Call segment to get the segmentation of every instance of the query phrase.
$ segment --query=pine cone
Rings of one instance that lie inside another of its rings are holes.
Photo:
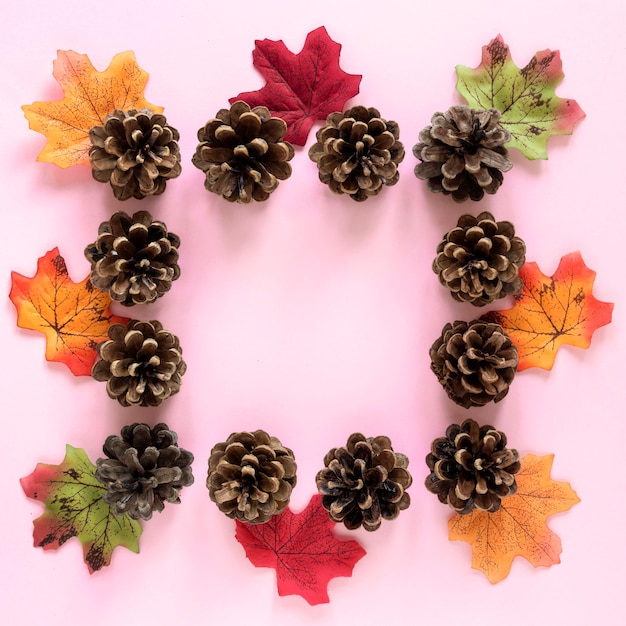
[[[309,157],[318,164],[319,179],[337,194],[349,194],[351,198],[357,201],[362,201],[381,192],[384,184],[390,186],[398,183],[399,175],[397,166],[404,158],[404,146],[399,140],[399,128],[396,122],[383,120],[378,109],[355,106],[344,113],[336,112],[327,116],[326,125],[316,133],[317,143],[313,144],[309,151]]]
[[[178,144],[179,134],[176,129],[168,125],[165,116],[145,109],[126,111],[116,110],[105,118],[103,126],[96,126],[90,129],[89,135],[92,145],[89,152],[93,178],[99,182],[110,183],[117,200],[125,200],[131,197],[141,199],[147,196],[158,195],[165,191],[166,181],[177,177],[181,174],[180,153]]]
[[[476,509],[494,513],[501,507],[501,499],[516,493],[517,487],[514,475],[520,470],[518,450],[506,448],[507,440],[506,435],[488,424],[481,427],[472,419],[467,419],[459,425],[454,424],[447,427],[446,436],[433,441],[426,462],[431,472],[425,482],[426,488],[437,496],[442,503],[447,504],[459,514],[466,514]]]
[[[90,282],[96,287],[109,293],[112,299],[126,306],[153,302],[171,288],[172,282],[180,276],[180,268],[178,264],[180,237],[169,231],[162,221],[153,221],[152,216],[146,211],[140,211],[133,214],[132,218],[124,212],[118,211],[108,221],[100,224],[97,240],[86,247],[84,253],[91,266]]]
[[[354,433],[349,438],[345,447],[331,449],[324,458],[325,468],[318,472],[316,479],[318,490],[322,495],[322,504],[333,521],[342,523],[350,530],[356,529],[362,525],[366,531],[373,531],[379,528],[383,519],[392,520],[410,505],[410,497],[406,490],[412,484],[412,478],[407,469],[409,461],[405,455],[393,451],[390,439],[385,436],[365,438],[361,433]]]
[[[263,429],[252,432],[231,433],[226,442],[216,444],[211,451],[208,466],[207,486],[211,500],[216,503],[219,509],[229,517],[244,522],[259,524],[269,521],[272,516],[282,512],[288,505],[292,490],[297,481],[296,472],[297,467],[292,450],[283,446],[276,437],[270,437]]]
[[[121,437],[114,435],[108,436],[102,450],[108,458],[97,460],[96,478],[106,486],[107,490],[103,498],[106,503],[114,506],[114,513],[118,515],[128,514],[133,519],[150,520],[154,511],[162,512],[165,502],[180,503],[179,493],[183,487],[191,485],[194,481],[191,466],[194,458],[192,454],[177,445],[177,434],[169,429],[166,424],[160,423],[151,429],[147,424],[135,423],[122,429]]]
[[[464,215],[459,218],[457,226],[447,233],[437,247],[437,255],[433,263],[433,271],[438,274],[441,284],[449,288],[454,299],[461,302],[469,302],[476,306],[482,306],[509,295],[514,295],[520,292],[523,286],[519,271],[525,261],[526,246],[523,240],[515,235],[514,225],[507,221],[497,222],[490,212],[482,212],[476,217]]]
[[[232,202],[247,203],[266,200],[282,180],[288,179],[292,171],[289,162],[295,154],[292,145],[282,140],[287,130],[284,120],[272,116],[266,107],[260,106],[252,108],[243,101],[237,101],[228,109],[222,109],[198,131],[199,143],[191,162],[206,174],[205,188]]]
[[[162,324],[156,320],[148,321],[130,320],[127,325],[121,324],[114,324],[109,327],[108,334],[110,339],[97,344],[97,354],[102,359],[95,363],[92,369],[92,377],[101,382],[107,382],[107,394],[124,406],[157,406],[169,397],[179,392],[182,383],[181,378],[186,370],[178,337],[163,329]]]
[[[506,396],[515,374],[518,363],[518,353],[510,338],[504,332],[500,325],[479,320],[469,322],[457,321],[452,324],[448,323],[443,329],[441,337],[437,339],[430,349],[431,367],[450,398],[459,405],[467,408],[484,405],[491,401],[498,402]]]
[[[461,202],[469,199],[479,201],[486,194],[494,194],[503,182],[502,172],[510,171],[512,164],[508,157],[508,152],[504,146],[511,138],[511,134],[499,124],[501,113],[497,109],[475,110],[467,106],[458,105],[452,107],[445,113],[438,112],[433,115],[430,125],[420,132],[419,143],[414,146],[413,153],[421,162],[415,168],[415,174],[419,179],[427,180],[429,189],[433,192],[441,192],[446,195],[451,194],[454,201]]]

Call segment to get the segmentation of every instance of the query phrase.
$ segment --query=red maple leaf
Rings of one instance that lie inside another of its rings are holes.
[[[266,79],[266,85],[259,90],[241,93],[236,97],[229,100],[231,104],[238,100],[243,100],[251,106],[266,106],[272,114],[283,119],[289,126],[284,140],[300,146],[305,144],[314,120],[325,120],[330,113],[343,110],[346,101],[359,93],[359,86],[362,76],[348,74],[339,67],[340,45],[330,38],[323,25],[308,34],[302,52],[295,54],[289,51],[283,41],[256,40],[253,55],[253,63]]]
[[[302,596],[311,605],[329,602],[327,586],[332,577],[351,576],[353,567],[367,552],[355,541],[338,539],[331,533],[335,524],[321,505],[321,496],[316,494],[302,512],[295,514],[288,508],[265,524],[247,524],[236,521],[236,539],[242,544],[249,560],[257,567],[271,567],[276,569],[278,592],[280,596],[295,594]]]

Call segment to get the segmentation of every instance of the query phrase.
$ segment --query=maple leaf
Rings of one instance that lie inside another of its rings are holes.
[[[149,75],[137,65],[133,51],[128,51],[116,54],[107,69],[102,72],[96,70],[87,56],[76,52],[59,50],[53,65],[53,75],[64,91],[63,100],[49,102],[41,101],[21,106],[31,129],[43,133],[48,140],[36,160],[51,162],[63,168],[78,164],[90,165],[88,154],[91,144],[88,133],[93,126],[102,125],[106,116],[117,109],[124,110],[147,108],[159,114],[164,108],[149,103],[142,95]]]
[[[502,500],[501,508],[494,513],[476,510],[466,515],[455,515],[449,522],[449,540],[467,541],[472,547],[472,567],[484,573],[492,583],[497,583],[508,576],[513,560],[517,555],[526,558],[534,567],[543,566],[547,567],[560,562],[561,540],[547,526],[546,519],[555,513],[567,511],[580,500],[567,482],[557,482],[549,478],[554,455],[540,457],[529,454],[522,459],[520,472],[516,474],[517,493]]]
[[[232,103],[241,99],[251,106],[266,106],[274,116],[282,118],[289,126],[284,140],[300,146],[305,144],[314,120],[325,120],[330,113],[343,110],[346,101],[359,93],[359,86],[362,76],[348,74],[339,67],[340,45],[330,38],[323,25],[308,34],[301,53],[295,54],[288,50],[283,41],[256,40],[253,55],[253,63],[268,82],[260,90],[242,93],[228,101]]]
[[[481,64],[475,69],[457,65],[457,89],[471,107],[478,109],[497,108],[503,113],[499,123],[511,133],[511,139],[507,146],[518,148],[528,159],[548,159],[546,141],[552,135],[572,134],[573,128],[585,115],[576,101],[555,96],[555,88],[564,76],[559,51],[544,50],[536,53],[527,65],[520,69],[513,62],[509,49],[499,34],[487,46],[483,46]]]
[[[34,472],[19,480],[27,497],[44,502],[45,508],[44,514],[34,520],[33,538],[35,547],[40,547],[46,550],[56,550],[72,537],[77,537],[83,546],[83,555],[90,574],[110,564],[112,553],[116,547],[122,546],[134,552],[139,553],[138,540],[142,532],[141,524],[127,515],[117,517],[113,512],[113,507],[105,503],[102,498],[107,489],[95,477],[96,468],[87,456],[84,450],[67,445],[65,458],[60,465],[38,464]]]
[[[511,309],[486,313],[481,319],[500,324],[518,349],[519,360],[518,372],[532,366],[550,370],[560,345],[566,344],[588,349],[595,329],[611,322],[613,304],[599,301],[591,293],[596,273],[586,267],[579,251],[563,256],[553,277],[545,277],[534,262],[526,262],[519,271],[523,282],[523,289],[515,298],[516,302]]]
[[[280,596],[295,594],[300,595],[311,605],[329,602],[327,586],[332,577],[351,576],[353,567],[367,552],[355,541],[338,539],[331,533],[335,525],[321,505],[321,496],[316,494],[302,512],[295,514],[288,508],[264,524],[246,524],[236,520],[236,538],[243,546],[249,560],[257,567],[271,567],[276,569],[278,592]]]
[[[18,311],[17,325],[22,328],[38,331],[46,335],[46,360],[65,363],[74,375],[90,375],[92,366],[96,358],[96,345],[101,341],[108,339],[108,328],[113,323],[128,323],[128,318],[113,315],[109,309],[112,300],[108,294],[92,286],[87,277],[80,283],[74,283],[69,277],[64,260],[57,247],[38,260],[37,271],[32,279],[12,271],[12,286],[9,296]]]

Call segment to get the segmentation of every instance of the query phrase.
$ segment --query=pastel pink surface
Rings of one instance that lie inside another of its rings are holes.
[[[620,162],[619,120],[608,115],[626,95],[621,79],[626,71],[621,32],[626,10],[616,3],[595,12],[585,3],[527,1],[523,10],[492,0],[481,3],[480,19],[461,0],[449,0],[444,10],[414,2],[346,2],[319,1],[306,12],[265,8],[244,0],[228,15],[206,2],[136,4],[121,13],[93,0],[44,3],[28,0],[12,5],[4,19],[1,123],[5,154],[0,174],[5,233],[0,261],[6,296],[0,315],[5,362],[1,382],[5,439],[0,465],[4,482],[0,575],[6,624],[109,624],[116,616],[133,624],[149,610],[154,624],[231,622],[244,616],[257,624],[343,624],[388,619],[390,623],[430,623],[461,614],[465,624],[484,624],[485,613],[510,625],[619,623],[626,539],[622,530],[626,504],[612,478],[623,473],[619,444],[626,436],[621,389],[625,345],[621,237],[626,224],[618,184],[608,165]],[[300,51],[307,33],[322,25],[341,47],[341,68],[363,76],[359,95],[347,103],[378,107],[382,116],[398,122],[407,152],[398,184],[360,205],[323,187],[307,154],[319,122],[292,161],[293,173],[262,206],[235,206],[204,190],[202,173],[191,165],[197,130],[236,94],[265,84],[251,63],[255,39],[283,40],[290,51]],[[44,360],[42,336],[15,326],[15,310],[8,297],[11,270],[31,277],[39,257],[58,245],[73,277],[86,274],[83,247],[94,239],[99,224],[120,208],[130,212],[146,208],[181,237],[181,277],[161,301],[132,310],[134,316],[157,319],[179,335],[188,367],[181,392],[158,409],[126,409],[107,398],[104,386]],[[330,603],[311,607],[299,596],[278,597],[274,571],[252,567],[233,535],[233,525],[210,500],[204,485],[210,448],[234,430],[264,428],[296,452],[299,479],[290,505],[301,512],[315,492],[315,476],[328,449],[344,443],[351,432],[389,435],[396,449],[410,457],[412,507],[374,533],[335,531],[343,538],[356,538],[367,552],[348,577],[329,582]],[[485,210],[513,222],[528,248],[527,258],[551,276],[563,255],[580,249],[588,267],[597,272],[593,295],[614,305],[613,322],[595,332],[590,349],[561,348],[552,371],[526,370],[517,377],[508,396],[499,405],[466,411],[449,402],[429,368],[428,349],[447,321],[477,317],[485,311],[452,301],[430,269],[438,241],[462,213]],[[549,160],[529,162],[513,151],[514,166],[496,196],[463,206],[431,193],[414,176],[411,148],[432,114],[461,101],[455,89],[455,65],[477,66],[483,46],[500,32],[521,66],[538,50],[560,50],[565,77],[556,94],[577,100],[587,115],[571,135],[548,140]],[[139,555],[117,550],[110,566],[90,577],[82,561],[80,544],[71,540],[56,553],[32,548],[32,523],[43,507],[25,497],[18,481],[38,463],[57,463],[68,442],[97,460],[106,437],[132,421],[167,422],[195,455],[196,484],[183,490],[181,505],[170,505],[145,526]],[[552,477],[570,482],[582,500],[572,511],[548,520],[564,546],[559,566],[536,569],[517,558],[506,581],[494,586],[471,567],[470,547],[447,539],[449,511],[422,487],[429,445],[450,423],[469,417],[498,426],[521,453],[555,454]],[[139,64],[149,72],[146,99],[164,106],[167,118],[180,132],[184,171],[160,197],[121,203],[82,166],[65,170],[35,160],[45,138],[29,130],[20,105],[62,96],[51,74],[57,48],[86,53],[99,70],[118,52],[133,48]]]

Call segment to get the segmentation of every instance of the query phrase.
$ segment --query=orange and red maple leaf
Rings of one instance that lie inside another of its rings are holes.
[[[484,573],[492,583],[497,583],[508,576],[514,557],[519,556],[526,558],[534,567],[543,566],[547,567],[560,562],[561,544],[560,538],[549,529],[546,523],[547,518],[555,513],[567,511],[580,500],[567,482],[555,482],[550,477],[553,455],[542,456],[527,455],[521,460],[522,467],[516,478],[518,488],[517,493],[502,500],[501,508],[494,513],[476,510],[466,515],[455,515],[449,522],[449,539],[467,541],[472,547],[472,567]]]
[[[149,75],[137,65],[133,51],[123,52],[115,55],[107,69],[101,72],[95,69],[87,55],[59,50],[57,58],[53,64],[53,75],[64,91],[64,99],[49,102],[39,101],[22,107],[30,128],[45,135],[48,141],[38,156],[38,161],[48,161],[64,168],[77,164],[89,165],[88,152],[92,144],[89,138],[89,131],[92,127],[102,125],[106,116],[117,109],[124,110],[146,108],[160,114],[164,108],[149,103],[144,97],[143,92]]]
[[[613,304],[599,301],[591,294],[596,273],[585,266],[579,251],[563,256],[553,277],[544,276],[535,262],[528,262],[519,271],[524,285],[522,290],[515,298],[516,302],[511,309],[486,313],[481,319],[500,324],[518,349],[519,359],[518,372],[530,367],[538,367],[550,370],[560,346],[565,344],[588,349],[593,334],[596,329],[611,322]]]
[[[74,375],[89,375],[96,358],[96,344],[108,338],[108,327],[114,323],[127,323],[128,319],[112,314],[109,309],[112,300],[108,294],[92,286],[87,277],[81,283],[75,283],[70,279],[65,262],[58,249],[54,248],[38,260],[37,271],[34,277],[29,278],[12,271],[12,286],[9,296],[18,311],[17,326],[43,333],[46,338],[46,360],[65,363]]]

